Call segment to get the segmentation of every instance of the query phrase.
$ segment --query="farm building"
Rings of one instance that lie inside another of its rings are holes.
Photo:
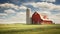
[[[26,23],[29,24],[52,24],[53,22],[46,17],[48,16],[43,16],[43,19],[42,19],[40,14],[36,12],[33,13],[31,17],[30,16],[30,9],[27,9],[26,12]],[[46,21],[46,19],[47,19],[47,20]]]
[[[33,24],[41,24],[42,20],[40,16],[36,11],[32,16],[32,20],[31,18]]]

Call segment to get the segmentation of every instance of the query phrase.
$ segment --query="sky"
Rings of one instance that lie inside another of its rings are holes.
[[[0,0],[0,24],[5,24],[18,23],[26,23],[26,9],[29,8],[31,9],[31,14],[32,14],[36,11],[40,14],[42,14],[47,15],[49,19],[53,21],[54,23],[59,24],[60,24],[60,0]]]

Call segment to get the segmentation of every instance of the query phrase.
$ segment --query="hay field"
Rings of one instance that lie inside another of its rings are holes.
[[[59,24],[55,24],[45,25],[32,25],[20,24],[0,24],[0,34],[60,34],[60,25]]]

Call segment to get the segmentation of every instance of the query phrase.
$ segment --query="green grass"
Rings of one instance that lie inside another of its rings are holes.
[[[56,24],[44,25],[31,25],[19,24],[0,24],[0,34],[60,34],[60,25]]]

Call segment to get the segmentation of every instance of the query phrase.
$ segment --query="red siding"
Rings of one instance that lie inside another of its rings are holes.
[[[42,20],[40,16],[36,11],[32,16],[32,22],[36,23],[35,24],[39,22],[39,24]]]
[[[54,22],[47,20],[43,20],[42,23],[45,24],[52,24]]]

